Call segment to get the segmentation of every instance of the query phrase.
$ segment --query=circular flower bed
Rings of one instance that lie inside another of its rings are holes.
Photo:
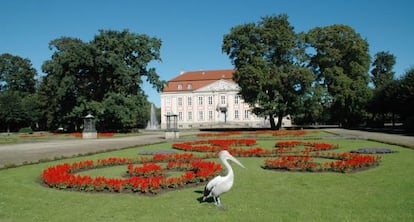
[[[221,165],[217,163],[205,161],[199,158],[195,158],[192,154],[186,153],[181,154],[157,154],[150,158],[114,158],[102,159],[95,161],[89,160],[72,163],[65,163],[50,167],[44,170],[41,176],[44,183],[50,187],[60,189],[65,189],[81,191],[114,192],[125,192],[150,193],[155,194],[165,189],[182,187],[189,184],[204,182],[218,174],[222,171]],[[126,169],[129,176],[128,178],[108,178],[101,176],[93,177],[87,175],[83,176],[76,174],[77,172],[105,167],[115,166],[117,165],[127,165]],[[163,172],[168,170],[185,171],[181,176],[175,177],[165,177]],[[155,162],[165,162],[167,163],[165,168]],[[134,166],[134,164],[142,164],[142,166]]]
[[[122,192],[155,194],[165,190],[170,190],[194,184],[200,184],[212,178],[222,172],[221,164],[202,160],[208,158],[216,158],[219,151],[228,150],[233,156],[242,157],[266,157],[262,169],[289,171],[312,172],[338,172],[347,173],[369,168],[379,164],[382,156],[346,152],[340,153],[330,152],[339,146],[327,143],[296,141],[282,141],[276,142],[273,148],[265,149],[257,146],[256,139],[215,139],[213,140],[199,140],[172,144],[172,148],[185,151],[198,152],[204,152],[204,154],[196,156],[191,153],[171,153],[167,150],[148,152],[143,152],[141,157],[133,158],[116,158],[100,159],[95,161],[89,160],[72,163],[64,163],[44,169],[41,175],[43,183],[52,188],[82,191],[107,192]],[[126,177],[122,178],[108,178],[101,176],[93,177],[86,175],[80,175],[79,172],[93,169],[116,166],[125,165]],[[184,172],[178,176],[168,176],[173,171]]]
[[[259,147],[253,148],[248,148],[257,144],[255,139],[229,139],[227,140],[200,140],[173,144],[173,148],[187,151],[210,152],[217,152],[223,149],[228,150],[233,156],[244,157],[277,157],[272,159],[265,159],[263,169],[295,171],[322,172],[326,171],[335,172],[352,172],[378,165],[382,156],[356,154],[347,152],[341,153],[325,152],[338,148],[338,145],[325,143],[302,141],[281,141],[275,143],[275,148],[271,150],[265,149]],[[314,161],[314,158],[325,159],[332,160],[323,163]]]

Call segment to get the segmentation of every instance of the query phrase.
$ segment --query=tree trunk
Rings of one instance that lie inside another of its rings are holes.
[[[277,127],[276,125],[277,130],[280,130],[282,125],[283,117],[283,115],[279,114],[278,116],[278,120]]]
[[[396,113],[392,112],[392,127],[394,130],[395,126],[395,114]]]
[[[271,129],[276,129],[276,125],[272,114],[271,115],[270,113],[269,118]]]

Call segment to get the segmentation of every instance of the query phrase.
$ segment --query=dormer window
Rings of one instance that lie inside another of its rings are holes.
[[[187,87],[188,90],[191,90],[192,88],[192,84],[188,84]]]
[[[178,84],[177,88],[179,89],[177,90],[182,90],[182,84]]]

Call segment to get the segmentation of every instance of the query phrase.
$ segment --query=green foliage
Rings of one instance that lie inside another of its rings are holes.
[[[405,124],[407,129],[411,130],[412,124],[412,119],[414,111],[414,68],[410,68],[400,79],[396,80],[392,80],[386,83],[382,87],[375,90],[374,95],[367,106],[367,110],[375,114],[380,114],[384,115],[392,113],[391,116],[398,115]]]
[[[31,93],[35,93],[35,88],[36,82],[35,77],[37,74],[36,70],[32,66],[30,60],[21,58],[21,57],[12,55],[7,53],[0,55],[0,91],[15,91]]]
[[[54,40],[50,44],[50,48],[54,50],[51,60],[46,61],[42,67],[43,71],[48,74],[42,80],[39,91],[40,99],[44,107],[44,115],[47,120],[48,127],[53,129],[62,126],[72,131],[79,129],[82,123],[80,118],[90,113],[98,117],[97,125],[106,129],[114,127],[118,129],[139,127],[148,120],[148,115],[144,115],[148,106],[145,95],[141,88],[143,77],[160,92],[165,82],[160,80],[154,68],[147,68],[148,63],[161,60],[159,52],[161,45],[161,40],[149,36],[132,33],[126,30],[122,31],[100,30],[91,42],[84,42],[78,39],[66,37]]]
[[[414,116],[414,67],[412,67],[404,74],[399,82],[399,87],[398,94],[397,96],[393,98],[399,102],[398,107],[398,111],[402,116],[406,118],[412,116]]]
[[[256,24],[252,23],[237,26],[232,28],[229,34],[226,34],[223,41],[222,50],[229,56],[236,68],[233,78],[241,88],[240,92],[245,102],[254,107],[253,111],[256,115],[269,117],[272,128],[280,128],[283,116],[295,113],[295,105],[301,96],[305,94],[312,80],[312,76],[309,70],[300,65],[300,59],[303,52],[299,36],[294,32],[293,27],[289,24],[287,15],[265,17]],[[276,127],[273,117],[278,117],[278,124]]]
[[[149,114],[150,107],[144,96],[134,95],[130,95],[126,96],[119,94],[109,93],[105,99],[103,100],[102,105],[104,108],[102,113],[98,115],[98,118],[107,120],[108,121],[103,121],[99,127],[108,130],[112,129],[133,128],[143,128],[146,126]]]
[[[330,116],[328,111],[332,101],[329,101],[326,88],[325,88],[320,85],[316,85],[310,88],[309,92],[302,96],[302,98],[298,101],[296,113],[293,117],[293,122],[298,125],[317,124],[324,124],[330,121]]]
[[[394,80],[394,73],[392,70],[396,62],[396,57],[388,52],[383,52],[383,51],[375,54],[375,56],[373,64],[372,63],[373,68],[371,71],[372,77],[372,81],[375,87],[376,88],[380,88],[384,86],[393,80]]]
[[[19,128],[34,125],[40,117],[40,112],[38,106],[38,102],[36,99],[36,95],[18,92],[16,91],[5,91],[0,93],[0,122],[2,126],[0,130],[17,131]]]
[[[331,116],[337,121],[345,126],[351,126],[360,122],[364,117],[364,109],[367,102],[370,97],[370,91],[368,87],[368,79],[369,81],[368,71],[370,60],[367,41],[365,40],[349,26],[341,25],[334,25],[325,27],[317,27],[310,30],[306,35],[306,40],[310,47],[314,49],[315,53],[310,55],[310,66],[317,79],[317,83],[326,88],[332,101],[331,112],[336,114]]]
[[[0,131],[4,130],[11,131],[17,131],[19,128],[34,125],[37,121],[40,115],[38,108],[38,102],[35,95],[34,96],[36,82],[35,77],[37,73],[28,59],[24,59],[18,56],[14,56],[7,53],[0,55]]]
[[[23,127],[25,128],[21,128],[19,131],[19,133],[25,133],[32,134],[33,133],[33,129],[32,131],[31,127]]]

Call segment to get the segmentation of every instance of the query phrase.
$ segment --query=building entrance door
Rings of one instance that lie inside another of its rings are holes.
[[[226,122],[226,111],[220,111],[220,122]]]

